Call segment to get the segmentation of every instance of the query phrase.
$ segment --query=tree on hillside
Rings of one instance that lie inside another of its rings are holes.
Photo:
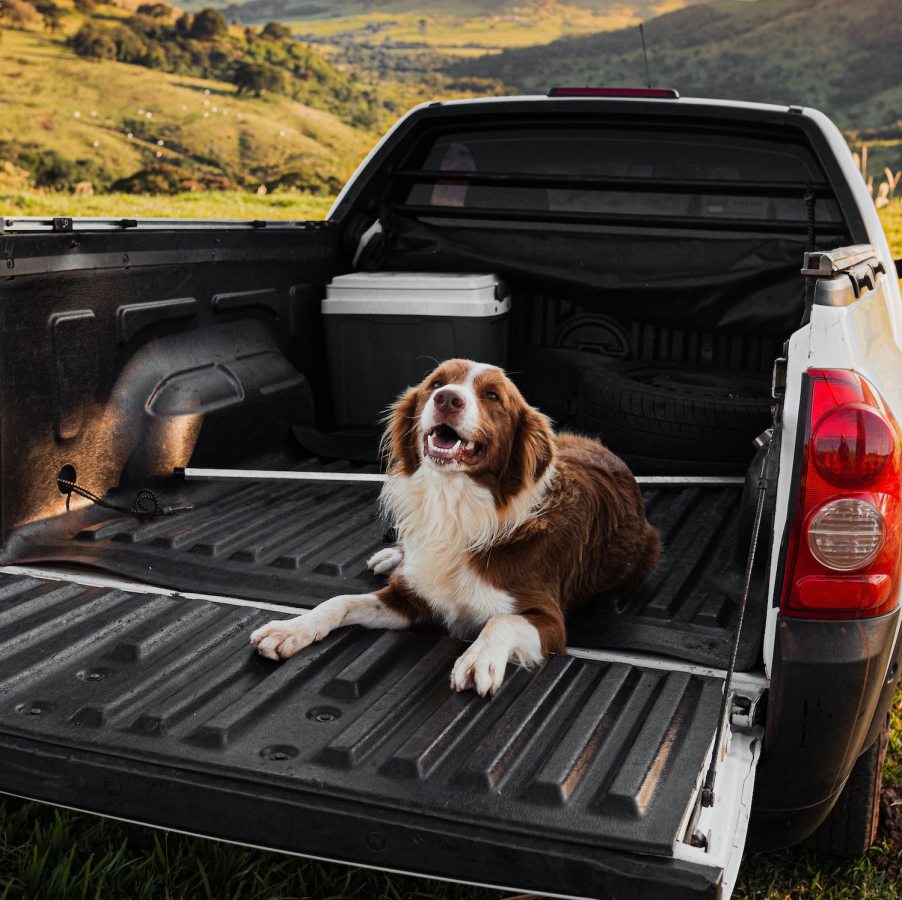
[[[226,20],[220,12],[211,8],[204,8],[194,17],[191,27],[191,35],[200,40],[208,40],[224,36],[228,33],[228,26]]]
[[[268,22],[262,30],[261,36],[269,40],[282,41],[290,40],[292,35],[291,29],[286,25],[276,22]]]
[[[284,76],[280,70],[265,64],[238,61],[233,70],[232,81],[236,85],[239,94],[250,93],[258,97],[262,95],[263,91],[269,91],[279,93],[284,92],[285,88]]]
[[[109,35],[90,24],[85,24],[74,36],[71,41],[74,50],[79,56],[97,59],[115,59],[117,54],[116,43]]]
[[[36,3],[35,7],[42,17],[44,22],[45,28],[53,34],[59,29],[64,13],[64,11],[54,3],[47,0],[43,0],[43,2]]]
[[[167,4],[158,2],[156,3],[148,3],[139,5],[137,9],[138,14],[157,19],[169,19],[173,12],[173,8]]]
[[[86,15],[92,14],[96,8],[96,0],[74,0],[74,7],[77,12]]]
[[[179,34],[187,35],[191,33],[193,18],[189,13],[183,13],[176,21],[175,26]]]

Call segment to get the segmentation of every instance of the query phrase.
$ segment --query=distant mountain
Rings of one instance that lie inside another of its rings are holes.
[[[192,9],[210,5],[220,8],[227,17],[252,24],[278,20],[330,22],[343,19],[359,21],[360,17],[370,17],[375,21],[391,16],[412,17],[439,17],[446,20],[457,19],[471,23],[482,21],[487,29],[499,20],[541,21],[543,17],[570,16],[578,32],[586,32],[581,24],[589,15],[599,18],[598,31],[607,28],[605,20],[627,21],[653,17],[667,11],[710,0],[237,0],[188,0],[181,5]],[[520,45],[534,43],[526,37]],[[540,27],[536,43],[542,40]]]
[[[645,27],[653,84],[676,87],[683,95],[808,105],[821,108],[844,128],[878,127],[902,119],[902,10],[897,0],[717,0],[673,12],[648,21]],[[562,39],[546,45],[513,50],[460,62],[448,69],[454,76],[498,78],[513,92],[545,92],[552,84],[605,85],[643,85],[645,76],[639,37],[635,27],[593,35]]]
[[[540,5],[549,0],[283,0],[283,6],[292,8],[292,18],[352,16],[374,14],[397,14],[450,15],[472,18],[521,12],[525,8]],[[603,15],[623,11],[645,17],[652,17],[675,8],[708,0],[562,0],[568,6],[590,10]],[[186,8],[197,8],[208,5],[234,8],[239,5],[226,0],[216,0],[212,4],[206,0],[189,0],[180,4]]]

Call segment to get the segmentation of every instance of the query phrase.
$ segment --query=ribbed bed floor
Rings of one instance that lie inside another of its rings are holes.
[[[11,635],[0,655],[0,745],[30,740],[64,754],[52,777],[38,777],[39,756],[5,754],[0,789],[152,822],[311,853],[322,853],[322,809],[357,803],[359,821],[344,839],[332,837],[331,856],[358,858],[370,833],[396,834],[397,821],[414,826],[429,846],[446,829],[466,829],[488,845],[529,835],[575,844],[590,857],[598,846],[669,855],[702,770],[716,724],[722,684],[718,678],[557,655],[532,672],[512,667],[498,695],[491,699],[450,691],[448,673],[464,646],[459,640],[408,633],[343,629],[282,664],[260,658],[248,644],[249,633],[273,615],[263,610],[0,575],[0,625]],[[216,792],[230,796],[229,814],[209,824],[183,793],[213,781]],[[277,802],[291,803],[293,819],[286,825],[261,814]],[[102,788],[88,789],[98,765]],[[386,848],[388,859],[400,853],[397,841]],[[251,799],[238,795],[249,785]]]
[[[161,499],[168,504],[192,503],[195,509],[156,520],[142,520],[96,508],[84,509],[20,530],[9,544],[6,562],[62,562],[80,564],[183,591],[243,597],[308,607],[337,594],[369,591],[384,581],[366,571],[366,559],[386,542],[385,528],[378,515],[378,485],[322,483],[173,482],[171,493]],[[579,612],[569,625],[568,644],[578,647],[623,649],[666,654],[715,666],[726,666],[736,625],[746,548],[736,554],[740,486],[648,486],[644,491],[649,518],[661,533],[664,549],[661,565],[639,592],[613,592]],[[753,666],[764,610],[758,602],[749,609],[738,668]],[[308,469],[349,471],[349,462],[310,463]]]

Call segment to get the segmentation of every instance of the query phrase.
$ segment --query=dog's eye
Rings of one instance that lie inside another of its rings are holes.
[[[498,394],[493,391],[488,391],[485,396],[488,400],[497,402],[500,399]]]
[[[440,388],[443,386],[443,382],[437,379],[432,382],[430,386],[432,390]]]

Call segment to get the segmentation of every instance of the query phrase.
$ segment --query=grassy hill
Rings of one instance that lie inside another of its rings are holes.
[[[112,61],[81,59],[64,43],[64,35],[52,36],[41,32],[8,30],[2,34],[5,88],[0,94],[0,160],[15,164],[52,188],[57,169],[64,186],[72,187],[72,176],[96,189],[149,167],[165,165],[183,168],[190,179],[217,177],[252,189],[294,172],[294,185],[333,194],[374,142],[377,133],[351,125],[334,114],[280,95],[239,96],[233,84]]]
[[[476,56],[513,47],[521,47],[550,42],[564,35],[579,35],[625,27],[648,17],[705,0],[528,0],[472,0],[468,2],[438,2],[434,0],[338,0],[328,3],[317,0],[247,0],[237,3],[233,1],[222,8],[226,16],[245,22],[286,21],[307,40],[327,48],[363,47],[405,54],[426,50],[458,56]]]
[[[811,105],[825,110],[845,129],[893,123],[902,117],[902,18],[897,0],[717,0],[664,15],[645,23],[653,83],[676,87],[683,95],[719,97]],[[641,85],[645,81],[640,46],[634,28],[615,32],[558,40],[547,45],[514,50],[460,63],[451,69],[457,74],[497,78],[516,91],[545,91],[550,83]]]

